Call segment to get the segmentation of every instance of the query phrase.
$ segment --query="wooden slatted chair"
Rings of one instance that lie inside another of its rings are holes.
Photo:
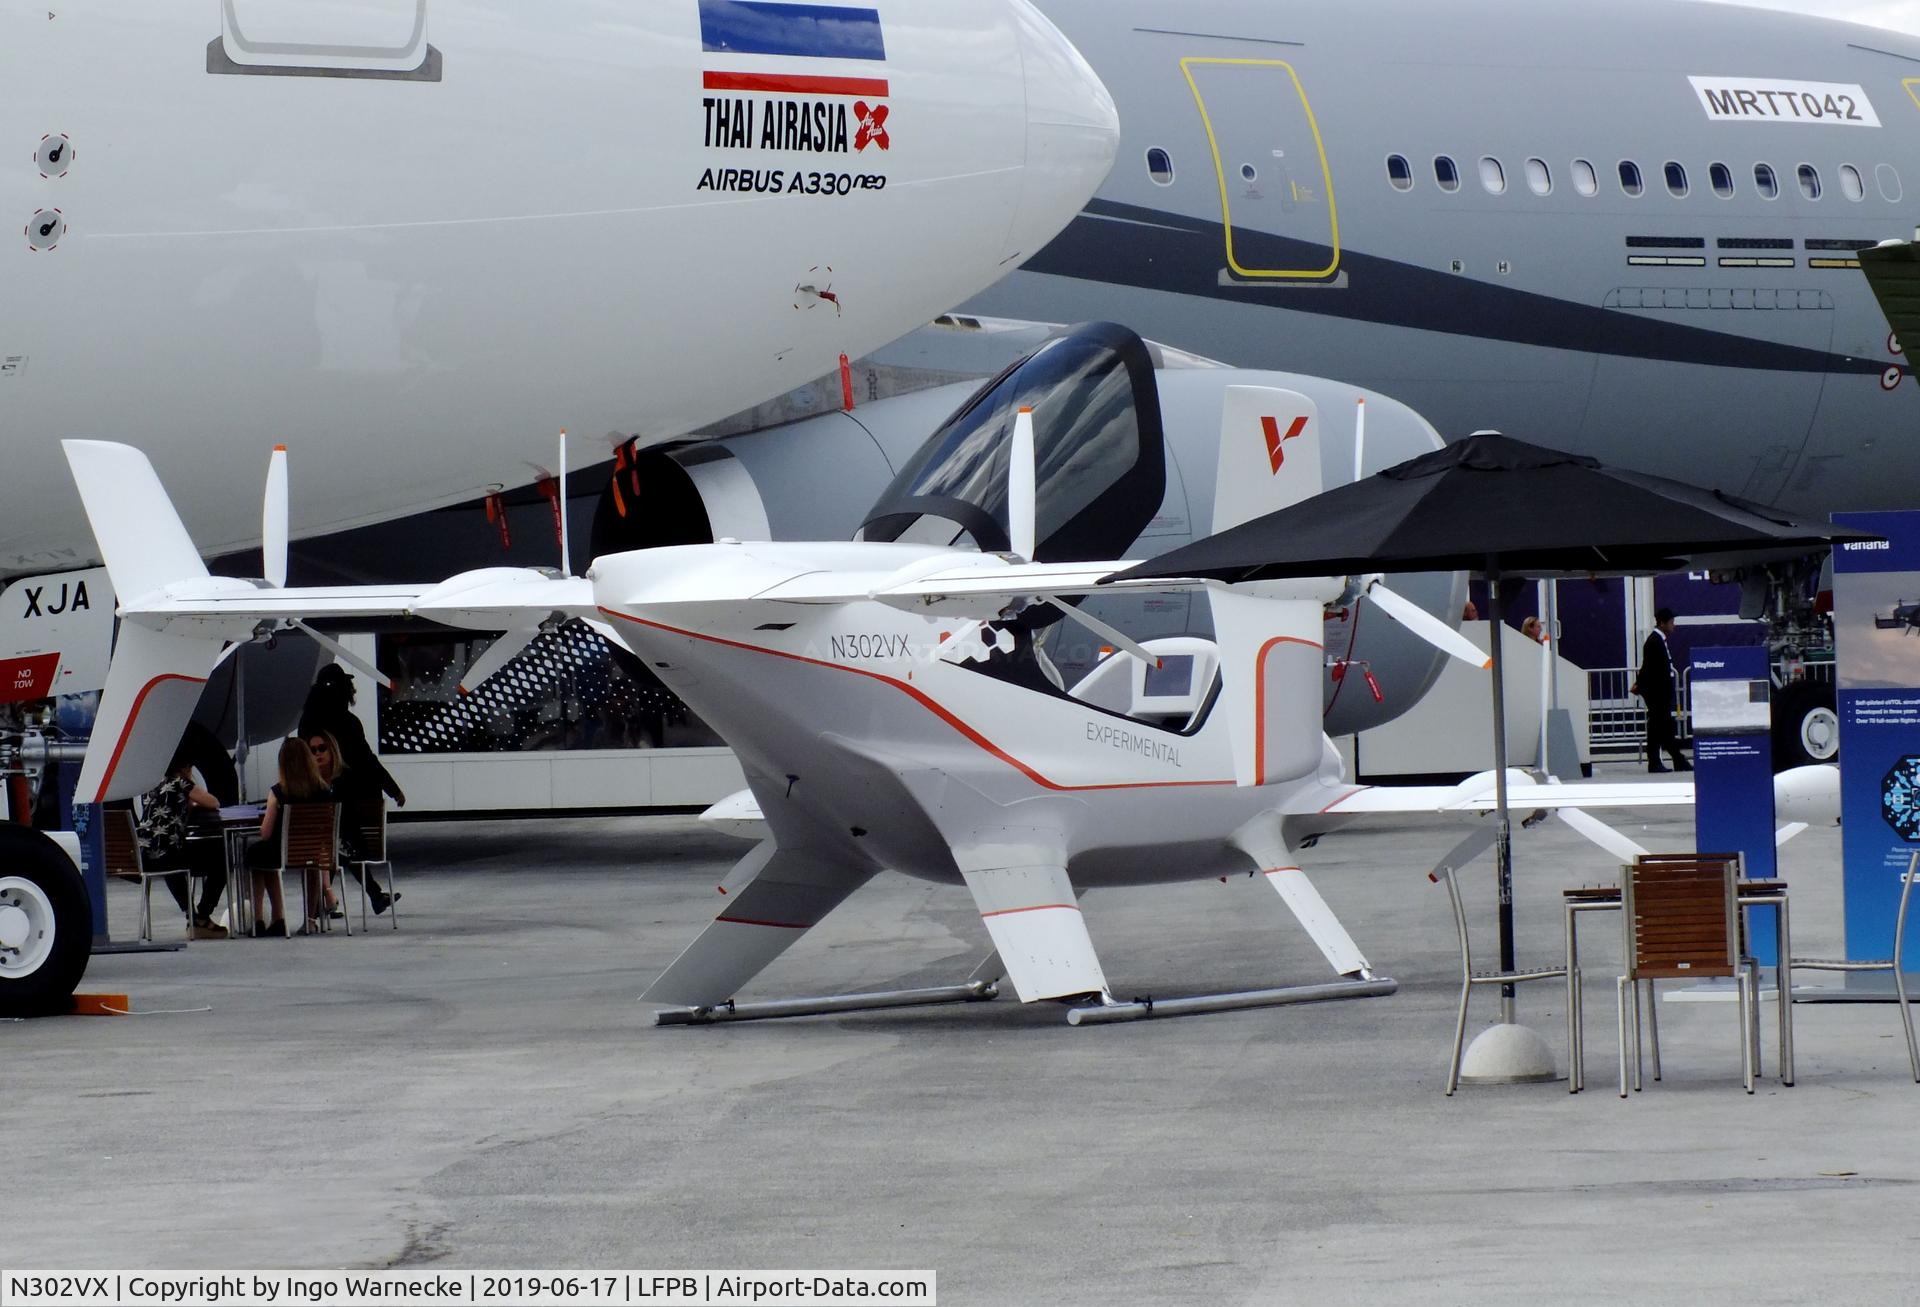
[[[1911,856],[1905,873],[1897,911],[1892,955],[1890,959],[1856,961],[1794,958],[1790,964],[1794,970],[1817,970],[1847,973],[1885,971],[1891,972],[1914,1080],[1920,1084],[1920,1048],[1917,1044],[1908,993],[1905,985],[1903,959],[1907,912],[1915,881],[1920,875],[1920,850]]]
[[[1633,1042],[1632,1089],[1640,1089],[1641,1034],[1638,984],[1647,983],[1650,1007],[1658,1002],[1654,983],[1663,979],[1733,978],[1737,981],[1744,1085],[1753,1094],[1756,1071],[1755,975],[1742,957],[1738,892],[1739,860],[1711,855],[1660,855],[1641,858],[1623,869],[1623,912],[1627,973],[1617,979],[1617,996],[1621,1097],[1629,1096],[1629,1031]],[[1656,1072],[1659,1064],[1657,1016],[1653,1024]]]
[[[105,872],[107,876],[138,882],[142,897],[139,938],[146,943],[153,942],[153,921],[151,894],[154,881],[173,875],[187,875],[190,903],[194,890],[193,881],[204,877],[205,873],[181,866],[159,868],[148,865],[139,842],[135,815],[130,806],[108,806],[101,812]]]
[[[148,870],[138,838],[135,815],[129,806],[111,806],[101,811],[105,875],[139,883],[142,896],[139,937],[144,942],[152,942],[151,888],[153,879],[162,873]]]
[[[303,802],[284,805],[281,814],[281,866],[284,871],[298,870],[302,873],[303,913],[309,926],[317,921],[321,930],[331,930],[331,919],[325,909],[325,887],[332,879],[339,865],[340,805],[329,802]],[[347,934],[351,934],[350,919],[343,916],[342,921]]]
[[[383,866],[386,870],[386,891],[392,928],[397,931],[399,914],[397,906],[396,877],[387,846],[387,812],[384,796],[377,795],[369,799],[356,800],[343,806],[342,825],[353,833],[352,849],[358,856],[353,858],[352,866],[357,869],[362,896],[363,931],[368,930],[369,884],[378,884],[378,879],[371,877],[371,866]]]
[[[1738,852],[1687,852],[1683,853],[1644,853],[1635,860],[1642,865],[1664,864],[1727,863],[1735,868],[1737,890],[1744,873],[1744,859]],[[1648,980],[1633,989],[1632,998],[1635,1004],[1634,1019],[1640,1020],[1643,986],[1646,1000],[1645,1012],[1648,1025],[1648,1044],[1652,1052],[1653,1077],[1656,1081],[1662,1078],[1659,1039],[1658,1007],[1654,999],[1654,981]],[[1748,944],[1745,914],[1740,912],[1738,919],[1741,963],[1751,971],[1755,993],[1759,994],[1759,965]],[[1756,1076],[1762,1072],[1763,1050],[1760,1041],[1759,1004],[1756,1000],[1751,1017],[1753,1063]],[[1636,1085],[1640,1076],[1636,1063]]]

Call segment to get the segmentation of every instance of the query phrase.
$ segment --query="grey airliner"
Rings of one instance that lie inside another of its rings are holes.
[[[1046,251],[968,307],[980,313],[1047,320],[1120,319],[1149,336],[1234,364],[1319,374],[1379,390],[1414,407],[1450,439],[1489,427],[1806,511],[1920,507],[1920,387],[1853,257],[1858,247],[1912,235],[1920,215],[1920,40],[1852,24],[1685,0],[1636,0],[1551,8],[1518,0],[1354,0],[1339,4],[1278,4],[1255,0],[1037,0],[1115,93],[1124,134],[1118,163],[1098,196]]]

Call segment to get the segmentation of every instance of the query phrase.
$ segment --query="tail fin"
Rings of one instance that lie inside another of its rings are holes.
[[[124,606],[180,581],[205,578],[209,573],[147,457],[137,449],[115,443],[66,439],[62,442],[88,519],[117,595]]]
[[[137,796],[162,777],[226,643],[220,636],[182,635],[153,629],[130,616],[121,622],[93,734],[75,794],[79,802],[98,802]],[[62,442],[90,524],[124,614],[169,585],[208,578],[206,567],[145,454],[115,443],[71,440]]]
[[[1225,389],[1212,528],[1214,534],[1322,493],[1321,420],[1313,400],[1297,392],[1270,387],[1232,386]]]
[[[1311,775],[1322,761],[1323,605],[1310,599],[1270,599],[1248,591],[1215,587],[1209,593],[1221,663],[1221,701],[1217,710],[1226,713],[1232,744],[1236,783],[1242,786],[1264,785]]]
[[[220,657],[225,641],[159,632],[127,620],[121,626],[89,748],[75,792],[77,802],[99,802],[132,797],[145,792],[162,777],[198,703],[204,685]]]

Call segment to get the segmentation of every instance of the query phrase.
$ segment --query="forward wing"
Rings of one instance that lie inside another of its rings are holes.
[[[1495,811],[1497,802],[1491,773],[1486,773],[1455,786],[1340,786],[1313,812],[1344,817],[1396,814],[1481,814]],[[1648,783],[1541,783],[1523,773],[1509,772],[1508,807],[1513,811],[1671,806],[1691,806],[1695,800],[1694,786],[1688,782]]]

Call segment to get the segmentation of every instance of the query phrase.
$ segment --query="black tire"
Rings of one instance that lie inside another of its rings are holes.
[[[1772,712],[1773,768],[1777,772],[1801,766],[1836,762],[1839,752],[1837,701],[1835,689],[1832,683],[1802,680],[1791,684],[1775,696]]]
[[[17,825],[0,824],[0,916],[11,923],[0,927],[16,934],[24,927],[30,937],[0,954],[0,1017],[33,1017],[70,1012],[72,995],[84,975],[92,948],[92,911],[86,886],[76,867],[61,848],[43,834]]]

